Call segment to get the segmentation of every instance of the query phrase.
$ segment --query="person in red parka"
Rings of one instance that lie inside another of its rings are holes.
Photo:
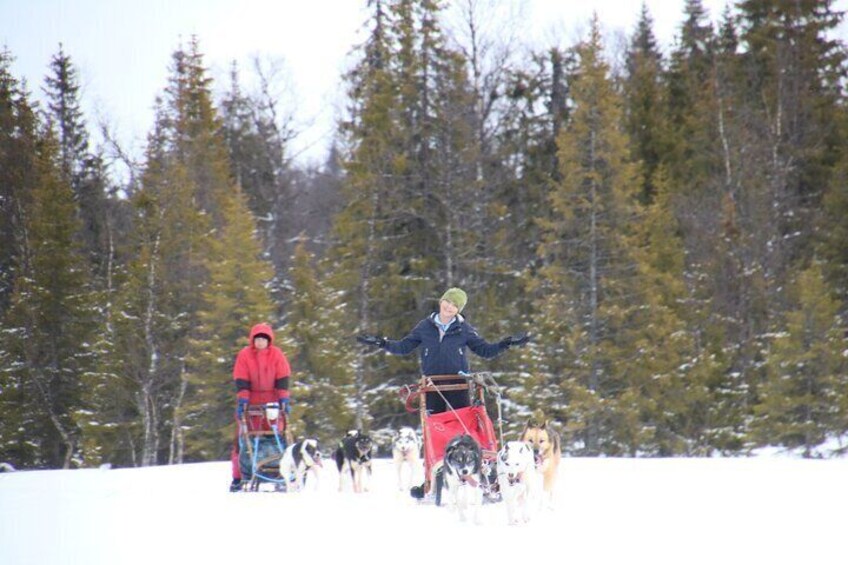
[[[233,370],[233,377],[237,393],[237,406],[236,417],[239,422],[248,405],[266,404],[270,402],[278,402],[281,408],[286,414],[290,413],[289,383],[291,372],[289,362],[281,349],[273,344],[274,334],[270,324],[260,323],[253,326],[249,335],[250,344],[242,349],[237,355]],[[237,436],[231,455],[233,481],[229,490],[236,491],[241,489],[241,474],[239,464],[239,445]]]

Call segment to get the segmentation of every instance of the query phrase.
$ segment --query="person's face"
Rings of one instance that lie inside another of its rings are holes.
[[[453,318],[457,315],[459,310],[456,305],[451,302],[447,300],[441,300],[440,305],[440,316],[443,322],[447,322],[449,320]]]
[[[262,336],[257,336],[254,340],[254,345],[256,349],[261,350],[265,349],[269,346],[269,341],[266,337]]]

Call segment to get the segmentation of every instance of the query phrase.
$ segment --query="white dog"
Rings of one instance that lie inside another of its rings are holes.
[[[280,461],[280,477],[287,482],[288,490],[297,491],[303,490],[306,480],[307,474],[311,474],[314,479],[316,487],[319,479],[319,471],[323,466],[317,440],[313,439],[305,439],[296,442],[287,447]]]
[[[536,468],[533,451],[529,445],[522,441],[511,441],[506,443],[498,453],[497,461],[498,485],[507,509],[507,516],[509,524],[516,524],[522,521],[527,522],[537,510],[542,500],[542,475]]]
[[[392,440],[392,447],[393,459],[397,474],[397,481],[398,489],[403,492],[408,492],[420,471],[420,461],[421,439],[415,430],[410,427],[401,427]]]

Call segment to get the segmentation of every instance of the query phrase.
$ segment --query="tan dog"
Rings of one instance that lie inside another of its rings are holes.
[[[555,486],[557,478],[559,464],[562,456],[560,438],[559,434],[549,426],[548,420],[540,424],[531,419],[527,423],[521,435],[521,440],[527,443],[532,447],[537,468],[543,476],[543,489],[548,506],[552,506]]]

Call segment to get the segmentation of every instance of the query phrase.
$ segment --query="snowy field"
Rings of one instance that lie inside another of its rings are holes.
[[[601,564],[695,564],[848,563],[845,541],[848,504],[848,459],[808,460],[774,457],[729,459],[564,459],[554,508],[519,526],[507,526],[505,503],[485,505],[481,524],[462,523],[451,509],[418,502],[398,492],[393,462],[377,459],[370,493],[338,492],[338,475],[328,460],[321,482],[302,493],[228,493],[229,462],[135,469],[51,471],[22,471],[0,474],[0,565],[240,564],[350,563],[355,564]]]

